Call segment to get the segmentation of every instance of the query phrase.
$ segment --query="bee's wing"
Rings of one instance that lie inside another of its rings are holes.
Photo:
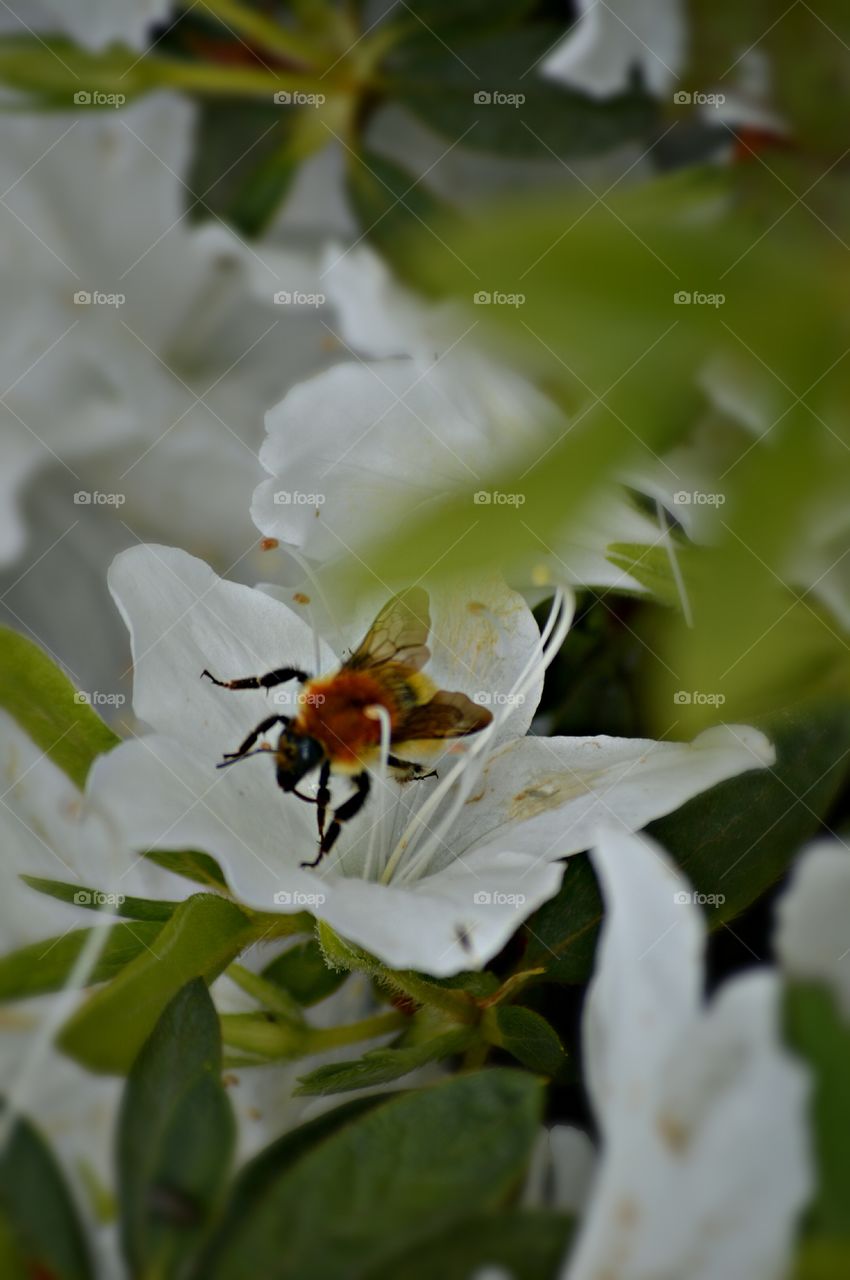
[[[412,671],[419,671],[431,656],[426,643],[430,627],[429,602],[427,592],[421,588],[412,588],[394,597],[381,609],[369,631],[353,654],[343,665],[347,668],[364,669],[377,667],[390,662],[405,666]]]
[[[407,741],[461,737],[478,732],[491,723],[492,713],[460,692],[439,690],[426,704],[411,709],[396,727],[391,738],[394,746]]]

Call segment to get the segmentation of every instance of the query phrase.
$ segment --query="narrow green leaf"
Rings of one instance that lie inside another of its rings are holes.
[[[48,1277],[52,1280],[93,1280],[94,1272],[89,1247],[75,1206],[59,1166],[46,1142],[28,1120],[18,1118],[15,1123],[7,1143],[0,1153],[0,1216],[7,1226],[12,1243],[26,1263],[25,1275],[32,1277]]]
[[[39,748],[81,788],[96,757],[117,745],[120,740],[85,701],[79,701],[74,687],[65,675],[41,649],[26,637],[6,628],[0,628],[0,704],[17,722]]]
[[[530,1009],[514,1005],[497,1005],[486,1013],[483,1028],[486,1037],[532,1070],[551,1077],[557,1077],[566,1064],[566,1054],[557,1033],[541,1015]]]
[[[55,992],[65,987],[76,962],[90,937],[91,929],[80,929],[32,944],[0,958],[0,1001],[12,1001]],[[88,980],[92,985],[110,980],[141,954],[154,948],[163,924],[156,921],[138,921],[131,924],[116,924],[111,927],[98,960]]]
[[[182,1274],[186,1262],[198,1249],[224,1192],[235,1142],[235,1122],[221,1078],[221,1046],[217,1013],[203,981],[198,978],[187,985],[166,1008],[130,1071],[123,1097],[118,1126],[118,1167],[122,1246],[132,1275],[168,1280]]]
[[[470,1028],[458,1028],[417,1044],[391,1046],[368,1051],[360,1059],[325,1065],[300,1078],[295,1094],[322,1096],[382,1085],[396,1080],[429,1063],[442,1060],[462,1052],[476,1040],[476,1032]]]
[[[491,1069],[388,1101],[349,1123],[263,1185],[250,1202],[242,1198],[239,1218],[229,1214],[227,1231],[218,1233],[201,1272],[206,1280],[241,1280],[248,1275],[264,1276],[264,1280],[339,1280],[363,1280],[376,1268],[476,1211],[497,1208],[521,1178],[538,1130],[542,1097],[540,1083],[526,1073]]]
[[[139,955],[109,985],[93,994],[75,1013],[60,1033],[59,1042],[64,1051],[90,1069],[121,1074],[126,1071],[167,1005],[186,983],[199,976],[210,982],[257,936],[255,924],[234,904],[218,896],[200,894],[183,901],[160,932],[154,948]]]
[[[320,945],[314,937],[288,948],[267,965],[261,974],[265,979],[282,987],[300,1004],[309,1007],[325,999],[338,989],[346,979],[346,972],[330,968],[325,961]]]
[[[228,886],[223,872],[217,861],[210,855],[199,851],[187,850],[169,851],[149,850],[144,855],[148,860],[166,870],[209,888],[228,891]]]
[[[176,901],[155,900],[132,897],[117,897],[75,884],[24,875],[20,878],[36,891],[64,902],[95,911],[100,911],[130,919],[162,921],[169,919],[178,905]]]

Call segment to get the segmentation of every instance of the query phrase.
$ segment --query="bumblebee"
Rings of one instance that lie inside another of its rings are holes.
[[[440,690],[422,670],[431,655],[427,645],[430,629],[429,598],[423,588],[412,588],[396,596],[383,607],[359,646],[335,673],[315,678],[295,667],[282,667],[264,675],[221,681],[205,669],[201,675],[226,690],[268,689],[295,679],[302,684],[296,716],[272,715],[258,724],[235,752],[227,753],[218,767],[226,767],[255,754],[269,753],[274,755],[277,782],[283,791],[316,806],[319,846],[316,858],[301,865],[315,867],[332,848],[344,824],[362,809],[370,790],[369,769],[381,759],[382,719],[389,721],[391,750],[386,762],[397,781],[406,782],[434,776],[414,757],[432,750],[443,740],[459,738],[480,732],[492,721],[492,713],[460,692]],[[354,792],[332,812],[330,824],[326,825],[331,800],[330,781],[332,772],[351,777]],[[315,797],[298,790],[299,782],[316,769],[320,770]],[[265,744],[254,750],[261,736],[280,724],[281,730],[276,747]]]

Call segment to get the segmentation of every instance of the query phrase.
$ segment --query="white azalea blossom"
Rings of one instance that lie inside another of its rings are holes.
[[[576,1244],[563,1273],[566,1280],[658,1280],[660,1276],[705,1280],[727,1280],[732,1274],[754,1280],[778,1280],[785,1274],[797,1222],[811,1189],[805,1117],[808,1087],[803,1069],[782,1046],[779,1024],[779,986],[776,974],[765,969],[729,980],[706,1006],[703,995],[706,924],[687,883],[660,848],[647,839],[607,827],[600,831],[592,856],[602,887],[606,910],[597,963],[585,1006],[583,1039],[588,1088],[601,1136],[601,1155],[589,1205]]]
[[[579,17],[575,26],[540,65],[544,74],[561,81],[571,88],[599,97],[607,97],[627,90],[635,70],[639,70],[647,87],[658,96],[666,94],[676,82],[684,63],[686,42],[685,21],[681,0],[579,0]]]
[[[845,1018],[850,1020],[850,848],[839,839],[823,838],[812,843],[797,861],[790,886],[779,901],[776,942],[777,953],[784,968],[792,977],[808,981],[824,981],[834,994]]]
[[[113,43],[120,42],[140,51],[148,44],[154,24],[166,18],[172,7],[171,0],[4,0],[3,28],[13,34],[66,35],[87,48],[98,51]]]
[[[333,670],[344,652],[317,641],[302,618],[268,594],[218,579],[209,567],[179,550],[140,546],[118,556],[109,583],[131,633],[135,665],[134,710],[154,732],[123,744],[96,762],[87,792],[90,809],[112,823],[130,847],[198,847],[218,856],[238,897],[261,909],[307,909],[391,965],[445,975],[486,962],[506,942],[523,918],[557,891],[565,856],[588,847],[594,826],[606,815],[635,830],[724,778],[773,762],[773,750],[760,733],[743,727],[714,727],[689,744],[606,738],[525,738],[539,696],[545,660],[534,619],[521,597],[492,581],[433,596],[429,672],[438,685],[491,703],[498,714],[455,765],[441,763],[441,778],[398,786],[376,777],[370,804],[348,825],[334,850],[316,870],[299,865],[315,856],[314,810],[278,790],[269,762],[259,758],[216,773],[214,766],[262,720],[285,703],[256,692],[221,690],[199,677],[204,667],[225,678],[271,670],[285,663],[307,670]],[[546,650],[559,646],[569,619],[568,609],[548,631]],[[349,793],[345,779],[334,780],[334,803]]]
[[[256,539],[246,510],[256,478],[263,412],[282,394],[290,367],[303,367],[318,344],[316,331],[273,301],[275,289],[287,286],[279,269],[214,220],[194,227],[186,217],[194,108],[174,95],[161,94],[121,111],[8,116],[0,178],[5,195],[0,218],[2,302],[8,336],[0,356],[0,508],[0,562],[14,559],[22,550],[26,534],[15,508],[25,483],[41,467],[61,466],[80,520],[95,503],[141,532],[158,532],[234,562]],[[262,271],[268,280],[265,301],[258,303],[256,279]]]
[[[256,490],[252,513],[260,530],[315,563],[336,559],[377,536],[389,525],[414,519],[451,493],[469,493],[471,523],[477,502],[509,500],[522,516],[523,495],[494,494],[492,477],[520,454],[527,461],[536,445],[542,455],[567,424],[558,407],[522,376],[484,349],[475,337],[476,318],[450,303],[428,304],[398,283],[373,251],[360,245],[352,249],[329,248],[320,280],[336,316],[335,327],[348,353],[357,356],[294,386],[267,416],[267,437],[259,458],[270,475]],[[653,543],[660,531],[614,486],[588,507],[578,527],[549,550],[542,542],[533,568],[544,566],[552,581],[640,590],[639,584],[605,557],[610,542]]]

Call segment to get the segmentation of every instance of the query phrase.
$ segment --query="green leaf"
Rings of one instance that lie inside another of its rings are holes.
[[[408,256],[402,240],[415,231],[427,237],[429,228],[444,221],[447,215],[447,206],[410,172],[395,162],[367,149],[361,149],[358,155],[349,157],[346,187],[349,200],[363,233],[400,273],[404,274],[408,265]]]
[[[715,929],[741,912],[781,877],[802,844],[818,830],[841,787],[847,771],[845,756],[850,747],[850,708],[840,705],[832,707],[815,706],[776,714],[758,725],[776,746],[777,762],[771,770],[757,770],[723,782],[694,798],[674,813],[651,824],[647,831],[670,851],[698,892],[708,897],[709,926]],[[544,966],[548,981],[583,983],[590,973],[602,906],[592,869],[585,856],[568,859],[561,891],[528,920],[523,930],[527,943],[521,966]]]
[[[320,1002],[328,997],[341,986],[346,979],[345,971],[331,969],[325,962],[320,945],[314,937],[289,947],[267,965],[261,973],[264,978],[286,990],[299,1004],[308,1007]]]
[[[225,876],[218,863],[212,856],[202,852],[190,850],[169,851],[149,850],[144,855],[148,860],[168,871],[210,888],[229,891]]]
[[[557,1077],[566,1065],[566,1054],[557,1033],[541,1015],[530,1009],[515,1005],[498,1005],[487,1011],[482,1029],[488,1040],[502,1048],[531,1070],[552,1077]]]
[[[803,1242],[791,1276],[791,1280],[841,1280],[850,1273],[850,1240],[844,1239],[814,1238]]]
[[[467,36],[518,25],[535,6],[535,0],[466,0],[462,6],[451,0],[406,0],[402,19],[409,12],[415,20],[406,22],[405,44],[416,41],[426,48],[432,48],[442,40],[448,43],[463,35]]]
[[[327,1064],[300,1078],[295,1095],[321,1096],[381,1085],[394,1081],[429,1063],[442,1060],[462,1052],[478,1038],[473,1028],[458,1028],[417,1044],[390,1046],[369,1051],[357,1060]]]
[[[498,1207],[521,1178],[538,1130],[542,1098],[540,1082],[519,1071],[492,1070],[452,1079],[433,1088],[393,1098],[344,1126],[264,1185],[250,1201],[242,1196],[240,1216],[228,1216],[228,1231],[219,1233],[201,1271],[206,1280],[240,1280],[247,1275],[263,1276],[265,1280],[340,1280],[360,1280],[406,1248],[412,1248],[474,1212]]]
[[[33,1278],[43,1276],[56,1280],[93,1280],[94,1273],[91,1255],[77,1211],[58,1164],[45,1141],[28,1120],[17,1118],[0,1156],[0,1217],[9,1232],[11,1248],[16,1248],[26,1264],[25,1275]]]
[[[664,546],[646,546],[628,543],[612,543],[607,548],[606,557],[614,566],[631,576],[643,586],[659,601],[670,606],[679,607],[681,602],[679,591],[674,578],[668,553]],[[684,574],[687,558],[687,550],[677,541],[675,545],[676,558]]]
[[[12,1001],[55,992],[66,986],[71,973],[92,932],[88,929],[81,929],[31,944],[0,958],[0,1001]],[[105,943],[88,981],[92,985],[112,979],[142,953],[148,953],[155,945],[163,924],[156,921],[139,921],[132,924],[115,924],[109,930]]]
[[[92,1070],[122,1074],[128,1069],[168,1003],[189,981],[199,976],[210,982],[257,936],[257,926],[233,903],[213,895],[197,895],[181,903],[159,934],[155,948],[136,957],[108,986],[96,992],[78,1009],[60,1033],[59,1044],[65,1052]]]
[[[117,1153],[123,1251],[132,1274],[165,1280],[182,1274],[185,1263],[198,1249],[224,1192],[235,1143],[235,1121],[221,1078],[221,1046],[217,1013],[203,981],[197,979],[189,983],[167,1007],[129,1073],[119,1116]]]
[[[811,1112],[817,1174],[817,1187],[814,1202],[808,1209],[808,1225],[814,1235],[843,1238],[845,1246],[850,1248],[850,1026],[839,1010],[833,993],[823,986],[805,983],[791,983],[785,992],[785,1023],[788,1042],[810,1067],[813,1077]]]
[[[117,896],[105,894],[100,891],[74,884],[37,877],[24,875],[20,878],[36,891],[64,902],[96,911],[100,911],[131,919],[152,921],[164,921],[170,918],[178,904],[174,901],[157,900],[120,896],[120,900],[111,901]]]
[[[476,1214],[464,1219],[432,1239],[424,1241],[368,1274],[368,1280],[432,1280],[436,1275],[442,1280],[468,1280],[477,1274],[484,1280],[486,1274],[511,1276],[511,1280],[550,1280],[558,1274],[567,1250],[572,1232],[572,1222],[566,1216],[549,1211],[520,1209],[509,1212]]]
[[[73,686],[65,675],[41,649],[26,637],[6,628],[0,628],[0,704],[17,722],[33,741],[81,789],[90,768],[97,756],[112,749],[120,740],[85,701],[80,702]]]
[[[420,39],[395,47],[388,64],[389,94],[435,131],[465,147],[548,162],[560,156],[593,155],[634,138],[645,136],[659,123],[659,108],[649,96],[636,90],[602,101],[571,90],[540,74],[537,63],[563,32],[562,25],[537,24],[520,30],[466,33],[465,39],[446,41]]]

